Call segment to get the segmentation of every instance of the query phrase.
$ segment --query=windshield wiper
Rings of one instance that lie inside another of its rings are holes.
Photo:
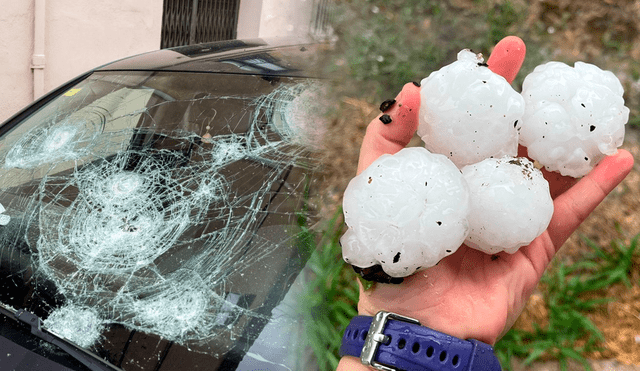
[[[84,349],[79,347],[71,342],[41,327],[42,323],[41,319],[36,315],[29,311],[22,309],[16,311],[0,303],[0,313],[19,322],[27,324],[30,328],[32,334],[45,341],[58,347],[64,351],[69,355],[93,371],[123,371],[122,369],[115,366]]]

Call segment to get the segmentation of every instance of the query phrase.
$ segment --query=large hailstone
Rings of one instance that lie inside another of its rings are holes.
[[[404,277],[434,265],[446,256],[455,252],[467,236],[468,230],[469,196],[467,185],[457,167],[443,155],[433,154],[423,148],[405,148],[394,155],[383,155],[358,176],[351,180],[345,192],[343,206],[346,224],[350,228],[341,238],[344,261],[358,267],[365,268],[380,264],[385,272],[391,277]]]
[[[549,62],[535,68],[524,80],[522,95],[527,103],[520,133],[520,143],[528,148],[528,155],[552,171],[558,171],[563,175],[578,177],[585,175],[604,157],[615,153],[624,140],[624,126],[628,120],[629,110],[624,104],[622,85],[612,72],[603,70],[592,64],[576,62],[574,68],[560,62]]]
[[[546,230],[553,213],[553,202],[550,196],[548,183],[538,169],[526,158],[503,157],[499,159],[490,158],[462,169],[463,175],[468,184],[470,192],[470,232],[465,242],[467,246],[492,254],[502,251],[514,253],[522,246],[527,245]]]
[[[446,155],[460,168],[466,165],[478,162],[486,158],[517,154],[518,138],[517,126],[524,112],[524,100],[503,77],[492,72],[483,61],[482,55],[477,55],[468,50],[462,50],[458,55],[457,61],[432,73],[421,82],[421,100],[418,133],[429,151]]]

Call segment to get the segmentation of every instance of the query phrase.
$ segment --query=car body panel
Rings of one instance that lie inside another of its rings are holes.
[[[126,58],[98,68],[100,70],[166,70],[214,73],[257,74],[268,76],[320,77],[320,73],[309,64],[310,59],[317,55],[318,50],[323,45],[304,39],[297,39],[281,38],[268,43],[261,39],[249,40],[235,40],[178,47],[144,54],[131,58]]]

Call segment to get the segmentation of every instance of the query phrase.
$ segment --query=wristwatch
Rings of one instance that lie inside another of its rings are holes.
[[[474,339],[464,340],[424,327],[415,319],[389,312],[380,311],[374,317],[364,316],[357,316],[353,318],[344,333],[340,350],[340,356],[346,355],[359,357],[363,364],[379,370],[390,371],[406,370],[413,371],[501,371],[501,367],[491,346]]]

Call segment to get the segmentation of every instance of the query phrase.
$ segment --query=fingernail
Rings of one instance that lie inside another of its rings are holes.
[[[380,107],[379,108],[381,112],[385,112],[386,111],[397,102],[396,101],[395,99],[388,99],[381,103]]]
[[[379,118],[382,123],[386,125],[392,122],[392,120],[390,116],[386,114],[383,115],[379,117],[381,118]]]

